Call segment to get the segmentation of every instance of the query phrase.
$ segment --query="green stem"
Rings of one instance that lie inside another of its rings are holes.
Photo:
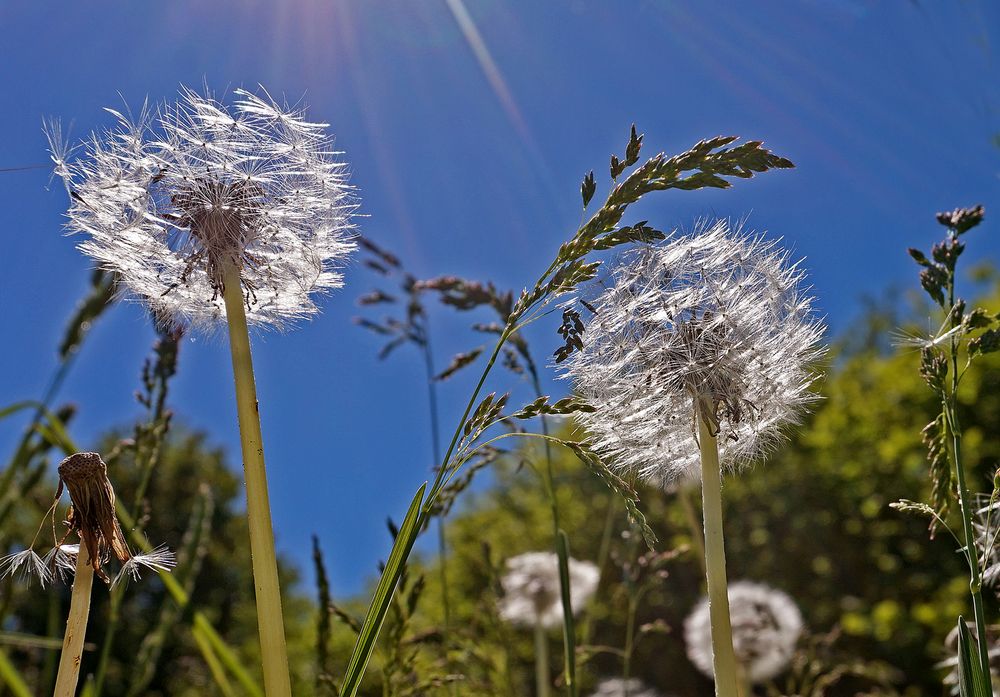
[[[568,697],[577,697],[575,654],[575,629],[571,601],[571,590],[569,586],[568,563],[568,554],[560,541],[561,527],[555,483],[549,431],[546,417],[540,416],[541,426],[544,437],[545,461],[544,479],[552,516],[555,548],[560,559],[560,564],[567,566],[566,574],[560,573],[560,592],[563,615],[563,627],[564,669]],[[529,367],[534,389],[537,397],[543,397],[539,376],[533,362]]]
[[[536,688],[536,697],[550,697],[549,659],[548,640],[545,629],[539,621],[534,628],[535,648]]]
[[[90,562],[89,550],[82,540],[79,548],[69,611],[53,697],[74,697],[78,681],[85,637],[89,616],[94,570]]]
[[[231,263],[224,271],[224,296],[229,332],[247,497],[247,509],[265,693],[268,697],[291,697],[291,691],[283,623],[277,564],[269,503],[258,405],[239,268]]]
[[[957,410],[957,394],[959,382],[958,359],[958,343],[954,333],[950,339],[951,379],[951,392],[944,395],[943,406],[948,429],[952,440],[952,463],[956,476],[966,550],[966,554],[970,570],[970,592],[972,597],[977,636],[978,651],[983,673],[986,677],[991,675],[986,628],[985,613],[981,591],[982,581],[973,523],[974,510],[970,504],[966,475],[961,459],[961,431]],[[961,322],[962,318],[955,316],[954,272],[949,275],[948,289],[949,309],[951,328],[955,329]]]
[[[691,500],[689,488],[687,484],[681,484],[677,492],[681,507],[690,530],[691,539],[698,562],[703,574],[707,573],[705,562],[705,546],[701,526],[699,523],[697,513]]]
[[[634,648],[635,619],[636,617],[638,604],[634,593],[630,588],[627,612],[626,625],[625,644],[623,652],[623,670],[622,675],[623,681],[627,689],[628,684],[631,677],[631,665]]]
[[[703,412],[709,407],[703,404],[696,404],[702,467],[702,480],[705,544],[706,578],[710,611],[716,697],[738,697],[737,668],[733,645],[728,593],[723,529],[721,479],[717,439]]]

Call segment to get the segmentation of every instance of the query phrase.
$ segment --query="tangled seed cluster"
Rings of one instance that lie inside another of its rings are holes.
[[[68,229],[87,236],[79,247],[103,268],[117,273],[123,288],[148,302],[162,318],[208,326],[226,316],[221,292],[223,271],[230,263],[239,267],[249,323],[279,327],[317,311],[311,294],[342,286],[339,268],[354,246],[349,237],[354,204],[344,163],[336,161],[325,124],[306,121],[301,112],[280,106],[272,98],[237,89],[232,107],[184,88],[176,104],[163,106],[156,116],[145,108],[136,119],[110,109],[118,121],[117,127],[92,137],[82,148],[82,155],[72,159],[56,127],[49,128],[50,148],[57,172],[71,193]]]
[[[822,353],[819,345],[824,329],[812,312],[812,301],[803,285],[803,273],[773,241],[731,230],[727,221],[717,221],[709,227],[699,226],[693,234],[633,250],[616,266],[611,283],[589,306],[582,348],[569,358],[565,372],[582,398],[596,409],[576,416],[590,433],[596,448],[620,469],[633,471],[664,486],[686,473],[697,472],[699,449],[695,437],[696,405],[718,431],[722,461],[732,469],[756,459],[780,442],[783,425],[797,422],[815,397],[810,388],[816,377],[813,366]]]

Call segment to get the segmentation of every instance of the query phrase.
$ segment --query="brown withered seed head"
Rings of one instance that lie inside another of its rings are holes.
[[[113,554],[122,564],[133,557],[121,530],[115,511],[115,494],[107,474],[107,467],[98,453],[76,453],[63,460],[58,467],[60,486],[65,485],[73,502],[65,523],[78,534],[87,548],[95,574],[107,583],[111,581],[101,567]]]

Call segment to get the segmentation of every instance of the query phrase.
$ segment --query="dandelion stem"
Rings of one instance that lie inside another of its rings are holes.
[[[90,562],[90,557],[87,545],[80,543],[72,592],[70,609],[67,621],[53,697],[74,697],[79,677],[83,648],[89,616],[94,570]]]
[[[545,629],[541,623],[537,622],[534,629],[535,647],[536,691],[536,697],[550,697],[549,670],[549,661],[548,640]]]
[[[706,577],[710,611],[715,683],[715,693],[717,697],[737,697],[737,668],[733,646],[726,571],[722,511],[721,476],[716,435],[703,415],[707,405],[697,404],[696,408],[699,431],[699,444],[701,453]]]
[[[224,271],[224,296],[229,332],[246,487],[248,520],[265,692],[268,697],[290,697],[291,693],[273,532],[270,511],[257,398],[239,268],[231,263]]]

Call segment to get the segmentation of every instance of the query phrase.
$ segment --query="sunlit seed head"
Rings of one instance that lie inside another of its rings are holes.
[[[158,115],[145,108],[135,117],[109,110],[118,120],[117,127],[91,137],[77,158],[70,156],[56,123],[48,129],[55,170],[71,192],[68,229],[86,236],[80,247],[103,268],[117,273],[124,288],[150,305],[159,316],[206,327],[226,317],[221,293],[223,270],[232,263],[239,268],[250,324],[279,327],[316,313],[315,295],[343,285],[339,269],[353,249],[351,217],[356,207],[344,163],[338,161],[324,124],[306,121],[301,111],[281,106],[268,95],[236,90],[231,106],[183,88],[178,102],[160,107]]]
[[[741,581],[729,585],[729,596],[733,643],[736,657],[748,679],[754,684],[767,681],[781,674],[789,665],[803,629],[803,622],[799,609],[787,594],[763,584]],[[710,611],[708,598],[703,598],[684,622],[684,635],[688,657],[701,672],[709,677],[713,677],[713,658]]]
[[[824,352],[818,345],[825,329],[814,315],[802,272],[774,242],[733,230],[725,220],[698,226],[692,234],[641,247],[622,257],[608,286],[591,303],[580,349],[564,365],[579,394],[596,410],[576,416],[593,438],[595,447],[616,466],[665,485],[687,472],[697,472],[699,450],[695,435],[696,404],[718,432],[723,463],[734,468],[760,457],[781,441],[785,424],[796,423],[816,397],[810,388],[816,378],[815,365]]]
[[[563,619],[558,562],[556,553],[540,552],[530,552],[508,559],[506,572],[501,581],[504,594],[499,603],[499,613],[502,618],[516,625],[527,626],[541,625],[546,628],[561,626]],[[569,559],[570,603],[574,615],[579,613],[595,593],[599,580],[599,572],[596,566],[589,562]]]

